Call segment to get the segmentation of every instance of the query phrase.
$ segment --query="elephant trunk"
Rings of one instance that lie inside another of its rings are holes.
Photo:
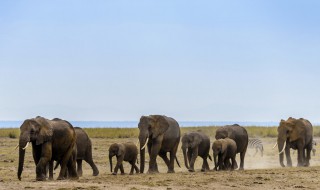
[[[18,171],[17,176],[19,180],[21,180],[21,176],[23,169],[24,163],[25,151],[24,147],[26,147],[26,146],[29,141],[29,137],[26,135],[22,135],[20,136],[19,145],[19,160]]]
[[[214,166],[215,164],[214,168],[217,172],[218,168],[217,158],[218,154],[214,153],[213,155],[214,159]]]
[[[284,145],[285,147],[285,141],[283,140],[279,140],[278,138],[278,144],[279,154],[280,152],[279,157],[280,164],[282,167],[286,167],[285,166],[283,162],[284,158],[284,153],[283,149],[285,149]]]
[[[140,173],[144,173],[145,161],[145,149],[141,150],[141,149],[143,145],[141,143],[140,146]]]
[[[110,168],[111,174],[113,171],[113,166],[112,161],[112,157],[113,156],[109,155]]]
[[[183,150],[183,153],[185,165],[187,169],[189,169],[187,155],[187,149],[185,148],[181,149]]]

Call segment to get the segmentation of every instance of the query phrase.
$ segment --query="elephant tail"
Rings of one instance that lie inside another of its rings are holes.
[[[212,160],[212,158],[209,154],[208,157],[210,160],[211,162]]]
[[[178,166],[181,168],[180,164],[176,156],[175,155],[175,159],[176,161]]]

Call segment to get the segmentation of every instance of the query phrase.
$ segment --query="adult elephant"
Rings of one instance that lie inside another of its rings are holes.
[[[77,173],[75,167],[75,162],[72,161],[72,152],[74,151],[76,144],[76,135],[73,126],[69,122],[62,120],[49,120],[39,116],[35,118],[29,119],[24,121],[20,128],[19,151],[19,160],[18,171],[17,175],[19,180],[21,180],[21,175],[23,170],[25,151],[31,141],[32,147],[33,158],[36,165],[36,180],[42,181],[46,179],[46,166],[54,160],[59,162],[61,164],[61,168],[58,179],[59,180],[63,179],[67,169],[68,169],[70,178],[73,179],[78,179]],[[52,170],[52,163],[51,166],[50,170]]]
[[[240,153],[240,166],[239,170],[243,170],[244,168],[244,161],[248,143],[248,134],[245,128],[237,124],[233,124],[235,125],[227,125],[223,127],[218,128],[216,132],[215,138],[218,140],[219,139],[224,139],[228,137],[228,138],[232,139],[236,142],[237,148],[237,149],[236,153]]]
[[[203,160],[202,168],[201,171],[208,171],[210,170],[209,165],[207,161],[208,156],[210,160],[212,160],[209,154],[210,146],[210,139],[208,136],[201,132],[190,132],[183,135],[182,140],[182,150],[183,152],[185,165],[188,170],[188,171],[192,172],[196,171],[194,169],[194,164],[197,157],[200,156]],[[188,164],[189,162],[190,166]]]
[[[313,133],[313,128],[311,123],[307,120],[302,118],[297,119],[290,117],[286,120],[281,120],[278,129],[278,136],[277,141],[279,152],[279,157],[280,165],[284,168],[283,159],[284,157],[283,152],[285,151],[287,162],[287,166],[292,167],[292,162],[290,154],[290,148],[298,150],[298,166],[309,166],[310,154],[312,149]],[[304,154],[306,150],[307,155]]]
[[[148,173],[159,173],[157,164],[156,159],[158,155],[163,159],[166,164],[168,168],[168,173],[174,173],[174,159],[176,159],[176,154],[180,140],[180,129],[179,125],[175,119],[161,115],[152,115],[148,116],[142,116],[138,125],[139,130],[140,154],[140,173],[144,173],[145,159],[145,147],[147,146],[149,154],[150,159]],[[170,154],[170,160],[167,156],[167,152],[171,153]]]
[[[77,164],[77,171],[79,176],[82,176],[82,160],[85,160],[91,167],[93,171],[93,176],[97,176],[99,173],[99,171],[97,167],[93,161],[92,154],[92,143],[89,137],[85,131],[81,128],[77,127],[74,127],[77,139],[76,141],[77,151],[77,158],[76,156]]]

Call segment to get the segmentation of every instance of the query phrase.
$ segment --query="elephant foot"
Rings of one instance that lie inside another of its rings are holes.
[[[65,178],[64,177],[60,177],[60,176],[56,179],[59,180],[65,180]]]
[[[46,181],[46,176],[44,175],[40,175],[36,177],[36,181]]]
[[[167,173],[174,173],[176,172],[172,169],[173,170],[168,170]]]
[[[99,175],[99,171],[95,171],[94,173],[93,171],[93,176],[98,176]]]
[[[244,168],[242,167],[240,167],[239,170],[244,170]]]
[[[48,180],[52,181],[53,179],[53,177],[49,177]]]
[[[46,178],[41,177],[37,177],[36,180],[37,181],[46,181]]]
[[[80,178],[77,176],[73,177],[69,177],[70,180],[78,180]]]
[[[125,175],[125,173],[121,173],[121,175]]]
[[[189,172],[195,172],[195,170],[193,169],[188,169]]]
[[[113,172],[112,175],[117,175],[117,173]]]
[[[155,174],[160,172],[156,170],[155,170],[150,170],[146,173],[151,174]]]

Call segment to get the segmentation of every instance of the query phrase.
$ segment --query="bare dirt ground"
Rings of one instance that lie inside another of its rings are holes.
[[[79,189],[127,189],[131,190],[140,189],[177,189],[181,190],[188,189],[247,189],[245,190],[255,189],[320,189],[320,182],[319,178],[320,174],[320,150],[316,151],[316,156],[311,158],[311,167],[305,168],[299,168],[295,167],[289,168],[281,168],[279,165],[277,150],[271,149],[275,142],[275,138],[262,138],[265,150],[263,158],[259,153],[253,157],[255,150],[249,149],[245,161],[245,171],[227,171],[219,172],[213,171],[202,173],[200,169],[202,162],[200,156],[197,160],[195,169],[198,171],[194,173],[189,173],[184,166],[182,152],[180,148],[178,151],[178,158],[182,168],[175,166],[176,173],[172,174],[166,174],[167,168],[162,160],[158,158],[159,169],[161,173],[152,175],[145,174],[133,175],[119,175],[115,176],[111,175],[108,159],[108,149],[110,144],[116,142],[136,142],[136,139],[107,139],[97,138],[93,139],[94,155],[94,159],[100,171],[99,176],[93,178],[90,166],[84,162],[83,165],[84,172],[83,177],[76,181],[64,180],[66,181],[56,181],[58,180],[39,182],[35,181],[35,168],[31,153],[31,147],[29,147],[26,153],[25,165],[21,182],[16,177],[18,162],[18,150],[13,150],[19,139],[0,138],[0,189],[55,189],[64,190],[71,189],[75,190]],[[126,173],[129,173],[130,165],[125,162],[124,167]],[[296,154],[291,156],[296,166]],[[54,178],[56,178],[60,169],[56,169]],[[209,161],[211,169],[213,167],[213,162]],[[320,138],[315,140],[320,143]]]

